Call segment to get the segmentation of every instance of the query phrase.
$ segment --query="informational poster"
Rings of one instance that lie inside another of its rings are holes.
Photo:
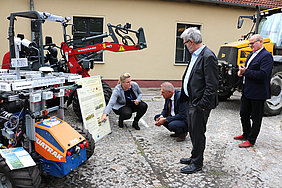
[[[108,134],[112,132],[111,131],[109,120],[105,121],[106,122],[99,123],[99,120],[103,113],[105,108],[105,103],[102,85],[101,78],[100,76],[92,76],[94,77],[89,77],[83,78],[75,82],[78,84],[82,85],[82,88],[78,89],[77,92],[80,105],[81,112],[84,125],[85,128],[88,129],[92,136],[95,141],[96,142]]]
[[[18,148],[1,149],[0,152],[1,156],[6,159],[5,161],[8,166],[10,169],[11,170],[17,169],[24,168],[32,166],[35,166],[36,164],[29,154],[25,149],[21,147],[16,147]]]

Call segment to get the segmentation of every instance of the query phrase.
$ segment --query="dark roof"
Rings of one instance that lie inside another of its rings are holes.
[[[263,7],[267,7],[272,8],[282,7],[282,0],[212,0],[210,1],[215,1],[223,3],[227,3],[231,5],[233,4],[236,5],[236,4],[240,6],[241,5],[257,6],[256,5]]]

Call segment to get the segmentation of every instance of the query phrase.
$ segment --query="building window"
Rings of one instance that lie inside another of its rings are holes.
[[[192,27],[196,27],[200,30],[201,29],[201,25],[191,24],[177,23],[176,40],[176,47],[175,60],[175,64],[181,65],[182,64],[187,64],[187,59],[188,59],[190,55],[186,47],[184,46],[183,41],[180,37],[180,36],[186,28]]]
[[[79,48],[96,44],[101,43],[103,42],[103,38],[99,38],[89,41],[82,42],[81,40],[77,40],[86,37],[103,34],[104,18],[98,17],[73,17],[74,31],[73,35],[74,43],[74,48]],[[100,53],[91,58],[91,60],[93,60],[96,62],[103,62],[103,53]],[[88,54],[80,54],[78,58],[82,58],[87,56],[91,54],[87,53]],[[90,52],[94,55],[96,53],[94,52]]]

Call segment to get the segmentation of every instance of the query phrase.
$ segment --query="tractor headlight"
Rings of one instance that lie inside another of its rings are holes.
[[[228,75],[232,75],[232,69],[233,69],[231,64],[229,64],[228,67]]]

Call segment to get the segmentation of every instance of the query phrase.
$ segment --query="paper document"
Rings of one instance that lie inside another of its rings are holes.
[[[0,151],[1,156],[6,159],[6,162],[10,169],[11,170],[17,169],[24,168],[32,166],[35,166],[36,164],[29,154],[24,148],[20,147],[16,148],[4,149],[2,149]]]

